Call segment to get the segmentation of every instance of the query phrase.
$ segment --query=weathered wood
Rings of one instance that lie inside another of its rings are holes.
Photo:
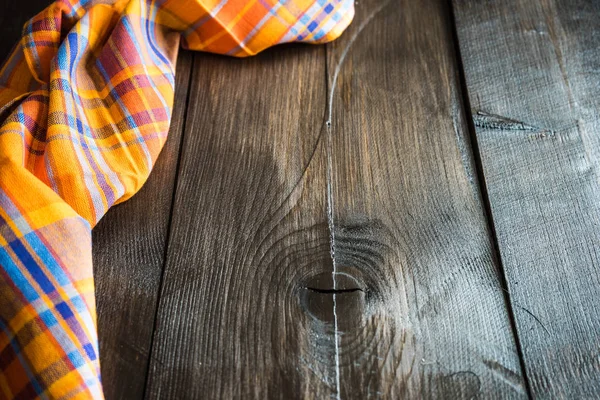
[[[600,392],[600,273],[600,255],[597,249],[600,242],[600,193],[599,180],[600,130],[600,18],[600,2],[579,0],[534,0],[476,1],[454,0],[457,28],[475,129],[499,247],[514,311],[528,379],[534,396],[542,398],[596,398]]]
[[[332,341],[326,324],[320,323],[303,311],[305,282],[318,273],[332,273],[326,213],[324,147],[321,134],[326,101],[325,60],[323,47],[293,46],[273,50],[251,59],[241,60],[203,54],[197,54],[170,240],[158,316],[147,393],[149,398],[291,398],[301,396],[325,398],[332,394],[333,375],[329,367],[330,355],[320,351]],[[315,362],[324,359],[323,366]]]
[[[365,291],[365,314],[338,312],[339,337],[340,398],[526,398],[517,351],[493,253],[491,238],[477,187],[461,96],[448,10],[443,1],[390,1],[364,0],[358,4],[359,16],[347,34],[329,47],[328,67],[331,90],[331,201],[336,273],[352,275]]]
[[[168,139],[148,180],[137,194],[127,201],[110,209],[93,231],[93,250],[102,378],[106,399],[133,399],[142,398],[146,379],[161,276],[165,255],[179,152],[185,116],[186,103],[192,66],[192,53],[181,51],[178,58],[176,74],[174,110]]]
[[[240,60],[197,54],[185,138],[147,389],[148,398],[311,398],[428,397],[469,398],[481,394],[505,398],[525,396],[517,355],[469,153],[447,11],[438,1],[389,3],[382,9],[375,0],[358,3],[357,19],[349,31],[325,53],[323,48],[292,46],[276,49],[252,59]],[[334,100],[329,121],[328,95]]]

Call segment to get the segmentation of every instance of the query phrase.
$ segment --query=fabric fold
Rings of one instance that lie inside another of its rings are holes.
[[[0,267],[0,399],[67,398],[102,399],[91,250],[91,230],[111,206],[128,199],[144,184],[167,138],[173,102],[175,64],[179,47],[240,57],[252,55],[279,43],[298,41],[320,43],[336,39],[353,18],[353,2],[348,0],[254,0],[118,0],[58,0],[25,24],[21,41],[0,69]]]

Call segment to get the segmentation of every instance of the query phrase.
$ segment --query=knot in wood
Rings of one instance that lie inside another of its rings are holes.
[[[299,291],[299,298],[302,309],[310,316],[324,323],[333,325],[337,315],[338,330],[351,330],[361,325],[365,318],[365,311],[367,307],[368,291],[363,283],[347,273],[323,272],[310,277],[303,282]]]

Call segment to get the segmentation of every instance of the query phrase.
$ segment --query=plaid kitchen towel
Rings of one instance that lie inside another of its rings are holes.
[[[61,398],[98,399],[103,397],[100,379],[91,250],[91,229],[111,206],[129,198],[143,185],[166,139],[173,103],[175,61],[180,43],[185,48],[237,56],[248,56],[279,43],[297,41],[317,43],[332,40],[341,34],[354,15],[352,0],[58,0],[25,24],[22,38],[0,70],[0,399]]]

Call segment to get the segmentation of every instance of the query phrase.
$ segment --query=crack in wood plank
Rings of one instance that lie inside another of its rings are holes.
[[[337,268],[335,254],[335,228],[334,221],[333,180],[332,157],[331,151],[332,145],[332,129],[331,124],[333,108],[333,100],[340,70],[352,46],[366,27],[376,16],[380,12],[392,2],[389,0],[372,11],[361,24],[344,49],[335,69],[328,99],[328,117],[326,122],[327,136],[327,175],[326,179],[327,193],[327,214],[328,226],[330,234],[330,243],[331,255],[333,266],[332,272],[333,288],[333,304],[334,326],[335,354],[336,399],[341,400],[340,365],[339,322],[337,312],[337,300],[336,296],[337,282],[336,278]]]

